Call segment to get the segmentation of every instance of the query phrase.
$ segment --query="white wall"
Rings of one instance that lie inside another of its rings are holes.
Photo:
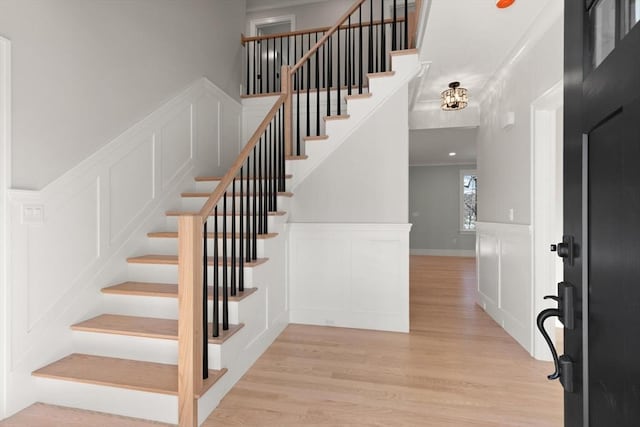
[[[563,2],[550,2],[548,7],[535,20],[534,24],[516,45],[487,86],[481,102],[481,113],[477,148],[478,152],[477,165],[479,185],[478,192],[478,213],[477,250],[479,277],[478,302],[528,351],[534,354],[535,307],[539,307],[538,292],[534,289],[533,272],[533,236],[537,230],[532,230],[533,202],[533,187],[548,178],[543,176],[533,177],[533,103],[563,79]],[[515,124],[507,128],[501,127],[506,112],[515,112]]]
[[[409,135],[408,124],[407,89],[405,85],[367,119],[359,128],[300,184],[296,187],[291,219],[292,222],[342,223],[389,223],[406,224],[408,216],[408,145]]]
[[[410,166],[409,171],[409,206],[410,216],[409,220],[413,225],[410,238],[410,246],[413,254],[452,255],[462,255],[473,256],[475,252],[475,232],[460,232],[460,193],[461,189],[460,174],[461,170],[475,169],[475,165],[450,165],[448,166]]]
[[[408,204],[408,87],[406,81],[395,93],[367,117],[355,131],[293,190],[290,237],[290,310],[292,322],[408,332],[409,328],[409,232],[411,225],[407,223]]]
[[[0,34],[13,41],[13,184],[15,188],[40,189],[89,156],[193,81],[204,76],[234,98],[239,98],[242,54],[240,39],[245,20],[245,0],[150,0],[116,1],[57,0],[53,2],[36,0],[3,0],[0,6]]]
[[[70,325],[102,312],[100,289],[128,278],[126,257],[141,254],[146,250],[146,232],[163,229],[166,221],[164,213],[168,208],[175,208],[180,192],[193,186],[193,177],[204,172],[215,174],[224,173],[238,154],[241,128],[241,105],[205,79],[199,79],[181,93],[41,191],[10,190],[10,290],[8,307],[11,324],[2,334],[9,338],[8,377],[9,381],[8,414],[12,413],[33,402],[36,397],[34,380],[30,372],[71,352],[72,348]]]

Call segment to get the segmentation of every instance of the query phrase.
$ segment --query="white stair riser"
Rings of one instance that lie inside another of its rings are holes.
[[[240,223],[241,219],[240,215],[236,216],[227,215],[226,217],[222,216],[217,217],[211,216],[207,222],[208,232],[215,232],[215,220],[218,224],[218,232],[222,234],[224,222],[226,219],[227,233],[231,233],[233,221],[235,221],[236,231],[238,234],[240,231]],[[267,215],[267,232],[272,233],[279,233],[282,229],[282,225],[287,222],[288,215]],[[178,220],[177,217],[167,217],[166,222],[166,228],[173,230],[177,230],[178,226],[177,225]],[[248,223],[244,218],[243,232],[246,232],[247,224],[253,231],[253,215]],[[256,223],[259,228],[259,217],[256,217]]]
[[[194,187],[194,192],[212,192],[217,188],[218,182],[216,181],[196,181]],[[258,190],[261,185],[263,189],[266,188],[267,183],[260,180],[256,180],[256,184],[258,185]],[[248,187],[250,192],[253,192],[254,184],[253,180],[249,180]],[[289,191],[289,184],[291,180],[289,179],[285,179],[285,191]],[[239,181],[237,181],[236,186],[236,192],[239,192]],[[226,191],[232,192],[232,189],[229,187]],[[244,191],[246,191],[247,186],[245,182]]]
[[[178,277],[178,270],[176,265],[137,264],[129,264],[128,269],[128,276],[130,281],[165,283],[177,283]],[[246,287],[253,287],[255,270],[260,268],[261,265],[254,267],[244,267],[244,278]],[[210,283],[213,281],[213,266],[209,266],[208,272]],[[221,280],[223,275],[223,267],[218,267],[218,273]],[[227,273],[230,277],[230,272],[231,268],[227,268]],[[237,274],[238,268],[235,269]]]
[[[39,396],[38,401],[49,404],[96,411],[137,418],[142,418],[172,424],[177,424],[178,418],[178,401],[176,396],[138,391],[120,388],[42,378],[35,378]]]
[[[182,197],[175,207],[176,210],[193,211],[197,211],[201,209],[206,201],[206,198],[200,197]],[[239,213],[240,207],[240,202],[242,201],[244,212],[246,212],[246,195],[241,198],[239,197],[227,198],[227,211],[231,211],[233,200],[235,200],[236,205],[236,209]],[[286,211],[290,203],[290,197],[278,196],[277,199],[277,208],[282,211]],[[253,200],[250,196],[249,205],[249,210],[252,211]],[[218,210],[222,211],[222,202],[220,202],[218,206]]]
[[[122,315],[159,318],[174,319],[178,319],[178,307],[176,298],[170,298],[139,296],[109,295],[105,295],[105,301],[104,306],[108,313]],[[242,315],[240,306],[244,301],[229,301],[229,322],[233,324],[237,324],[241,322]],[[208,303],[208,317],[211,317],[213,303],[211,299]],[[221,321],[222,311],[222,302],[219,300],[219,316]]]
[[[148,245],[148,253],[167,255],[176,255],[178,250],[177,240],[176,238],[150,238]],[[218,249],[221,256],[224,244],[226,244],[228,253],[231,254],[232,243],[232,239],[217,239],[218,243]],[[264,247],[264,239],[256,239],[256,247],[257,255],[260,259],[265,256]],[[207,248],[209,256],[213,256],[216,239],[211,238],[207,240]],[[241,241],[246,245],[245,239],[235,239],[236,250],[236,254],[238,254]],[[251,243],[251,247],[253,247],[253,240]]]

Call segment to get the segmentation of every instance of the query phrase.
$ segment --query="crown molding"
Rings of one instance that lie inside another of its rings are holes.
[[[267,5],[261,6],[247,7],[247,13],[259,12],[264,11],[283,8],[299,6],[318,3],[324,3],[329,0],[280,0],[277,4]]]

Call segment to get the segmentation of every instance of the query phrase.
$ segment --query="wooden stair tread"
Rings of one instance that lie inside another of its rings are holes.
[[[295,161],[300,160],[305,160],[309,157],[306,155],[288,155],[290,156],[285,156],[285,160]]]
[[[395,71],[384,71],[386,72],[368,73],[367,74],[367,78],[371,79],[372,78],[377,78],[390,77],[395,75]]]
[[[346,120],[350,118],[350,115],[346,114],[348,115],[339,115],[325,116],[322,118],[326,121],[342,120]]]
[[[345,95],[345,99],[347,100],[366,99],[372,97],[372,94],[370,93],[361,93],[363,94],[359,94]]]
[[[199,215],[199,212],[193,211],[175,211],[167,211],[164,215],[171,217],[175,216],[190,215]],[[282,216],[286,215],[286,211],[270,211],[266,214],[269,216]],[[218,212],[217,215],[218,217],[227,216],[232,216],[232,212],[226,212],[225,216],[223,212]],[[240,216],[239,208],[234,215],[236,216]],[[243,212],[243,216],[248,214],[248,216],[252,214],[249,212]],[[214,211],[208,216],[216,216]]]
[[[178,238],[178,232],[172,231],[162,231],[160,232],[151,232],[146,235],[150,238]],[[267,233],[263,234],[257,234],[256,237],[258,240],[265,239],[269,239],[277,237],[279,233]],[[232,234],[228,232],[226,236],[222,236],[222,232],[218,232],[218,237],[221,238],[232,239]],[[216,233],[212,232],[208,232],[207,235],[208,238],[214,238]],[[247,234],[243,232],[242,238],[246,238]]]
[[[151,264],[174,265],[178,264],[178,255],[163,255],[151,254],[140,256],[127,258],[127,263],[138,264]],[[254,267],[263,264],[268,261],[268,258],[259,258],[248,263],[245,259],[244,266],[247,267]],[[218,266],[224,266],[222,256],[219,255]],[[210,266],[214,265],[214,258],[209,256],[208,264]],[[228,259],[227,266],[231,266],[231,259]],[[236,259],[236,266],[240,265],[239,259]]]
[[[82,354],[74,353],[33,372],[32,375],[39,377],[93,384],[171,395],[177,395],[178,381],[178,370],[176,365],[164,364]],[[200,398],[227,370],[221,370],[209,370],[209,378],[204,380],[203,389],[196,395]]]
[[[72,330],[79,331],[111,334],[163,339],[174,340],[178,340],[178,321],[174,319],[167,319],[131,316],[108,314],[103,314],[98,316],[76,324],[71,326]],[[219,337],[211,337],[209,332],[209,343],[214,344],[221,344],[243,328],[243,324],[229,325],[229,329],[225,331],[220,326],[220,333]],[[212,331],[212,324],[209,322],[209,331]]]
[[[220,181],[223,179],[223,176],[199,176],[201,177],[196,177],[195,180],[197,182]],[[294,176],[290,174],[286,174],[288,175],[285,175],[285,179],[290,179]],[[243,177],[242,179],[246,180],[248,179],[252,180],[255,178],[253,177]],[[241,178],[236,176],[236,180],[240,180]],[[273,179],[275,177],[268,177]],[[257,178],[260,179],[265,179],[263,178]]]
[[[146,296],[157,297],[178,298],[178,284],[139,282],[128,281],[102,289],[102,292],[106,294],[121,295]],[[235,296],[229,296],[229,301],[234,302],[241,301],[257,291],[257,288],[246,288],[241,293],[239,290]],[[213,300],[213,288],[209,285],[209,299]],[[220,291],[219,298],[222,299],[222,292]]]
[[[318,135],[314,136],[307,136],[302,139],[305,141],[317,141],[326,140],[328,139],[328,135]]]
[[[181,197],[188,198],[200,198],[209,197],[211,193],[209,192],[185,192],[181,194]],[[290,197],[294,196],[292,192],[279,192],[276,194],[280,197]],[[240,197],[240,192],[234,193],[228,193],[227,196],[228,198],[235,197]],[[242,193],[242,196],[246,197],[248,193]],[[249,193],[248,196],[253,196],[254,193]]]

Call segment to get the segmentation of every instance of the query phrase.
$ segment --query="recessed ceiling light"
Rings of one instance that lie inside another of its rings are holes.
[[[457,153],[455,152],[451,152],[450,151],[449,156],[454,157],[452,156],[456,156]]]
[[[516,1],[514,0],[497,0],[496,5],[497,7],[502,9],[510,6]]]

